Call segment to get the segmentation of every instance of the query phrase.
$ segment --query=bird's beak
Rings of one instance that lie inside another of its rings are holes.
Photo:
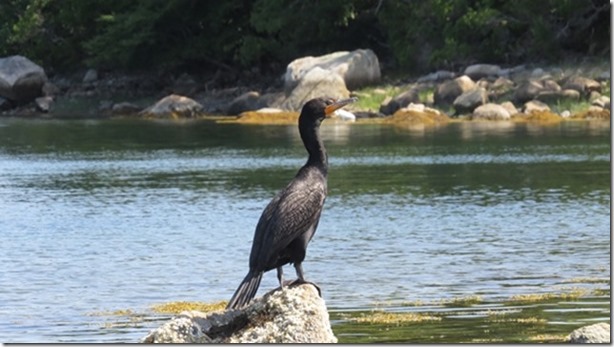
[[[337,101],[330,105],[326,106],[325,111],[325,113],[326,117],[330,117],[337,110],[345,106],[358,100],[358,98],[356,97],[351,97],[353,98],[344,99]]]

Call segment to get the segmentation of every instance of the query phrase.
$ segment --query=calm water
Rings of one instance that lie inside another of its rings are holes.
[[[216,301],[229,299],[246,272],[253,231],[263,207],[306,160],[295,126],[262,126],[214,123],[206,121],[179,123],[119,120],[60,121],[0,119],[0,342],[135,342],[159,323],[153,318],[119,326],[109,322],[104,312],[128,309],[145,313],[151,305],[172,301]],[[321,130],[330,155],[329,194],[319,227],[304,264],[306,277],[320,285],[328,307],[334,310],[355,310],[410,301],[428,301],[475,295],[494,301],[520,294],[561,292],[570,288],[609,289],[610,263],[610,129],[607,123],[571,122],[553,126],[504,123],[458,123],[435,129],[409,130],[380,125],[326,123]],[[276,287],[275,273],[265,275],[259,294]],[[609,312],[593,318],[609,321]],[[293,269],[286,268],[287,277],[295,275]]]

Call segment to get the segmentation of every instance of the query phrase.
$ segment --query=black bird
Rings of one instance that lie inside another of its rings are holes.
[[[338,101],[326,98],[317,98],[309,101],[303,106],[298,123],[300,135],[309,156],[306,163],[284,189],[279,192],[265,208],[258,222],[255,232],[249,262],[249,271],[226,307],[235,309],[243,307],[255,296],[264,272],[277,268],[277,276],[281,287],[283,287],[283,265],[293,262],[298,278],[296,283],[305,283],[302,265],[308,244],[316,231],[327,192],[327,177],[328,161],[327,154],[319,134],[319,128],[322,120],[328,117],[336,110],[356,100],[352,98]]]

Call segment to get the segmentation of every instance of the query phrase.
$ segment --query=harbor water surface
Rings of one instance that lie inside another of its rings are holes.
[[[306,154],[294,125],[258,126],[207,121],[167,122],[132,120],[25,120],[0,118],[0,342],[136,342],[162,320],[146,313],[152,305],[173,301],[228,301],[246,273],[253,232],[263,208],[305,162]],[[604,122],[565,122],[555,125],[503,122],[459,122],[440,127],[410,129],[385,125],[327,122],[321,128],[329,154],[329,194],[320,223],[303,265],[307,279],[319,284],[328,308],[336,312],[401,307],[409,302],[425,302],[475,296],[494,302],[517,295],[562,292],[569,290],[610,290],[610,126]],[[114,324],[113,312],[126,311],[143,314],[131,323]],[[277,286],[274,272],[265,274],[258,295]],[[609,311],[601,309],[587,321],[609,321]],[[292,268],[285,269],[288,279],[295,274]]]

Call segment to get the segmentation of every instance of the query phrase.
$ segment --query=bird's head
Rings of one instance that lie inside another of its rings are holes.
[[[337,100],[330,98],[316,98],[309,101],[303,106],[301,113],[300,118],[313,122],[317,122],[321,121],[325,118],[331,117],[334,112],[339,109],[347,105],[356,101],[357,100],[356,96],[348,99]]]

